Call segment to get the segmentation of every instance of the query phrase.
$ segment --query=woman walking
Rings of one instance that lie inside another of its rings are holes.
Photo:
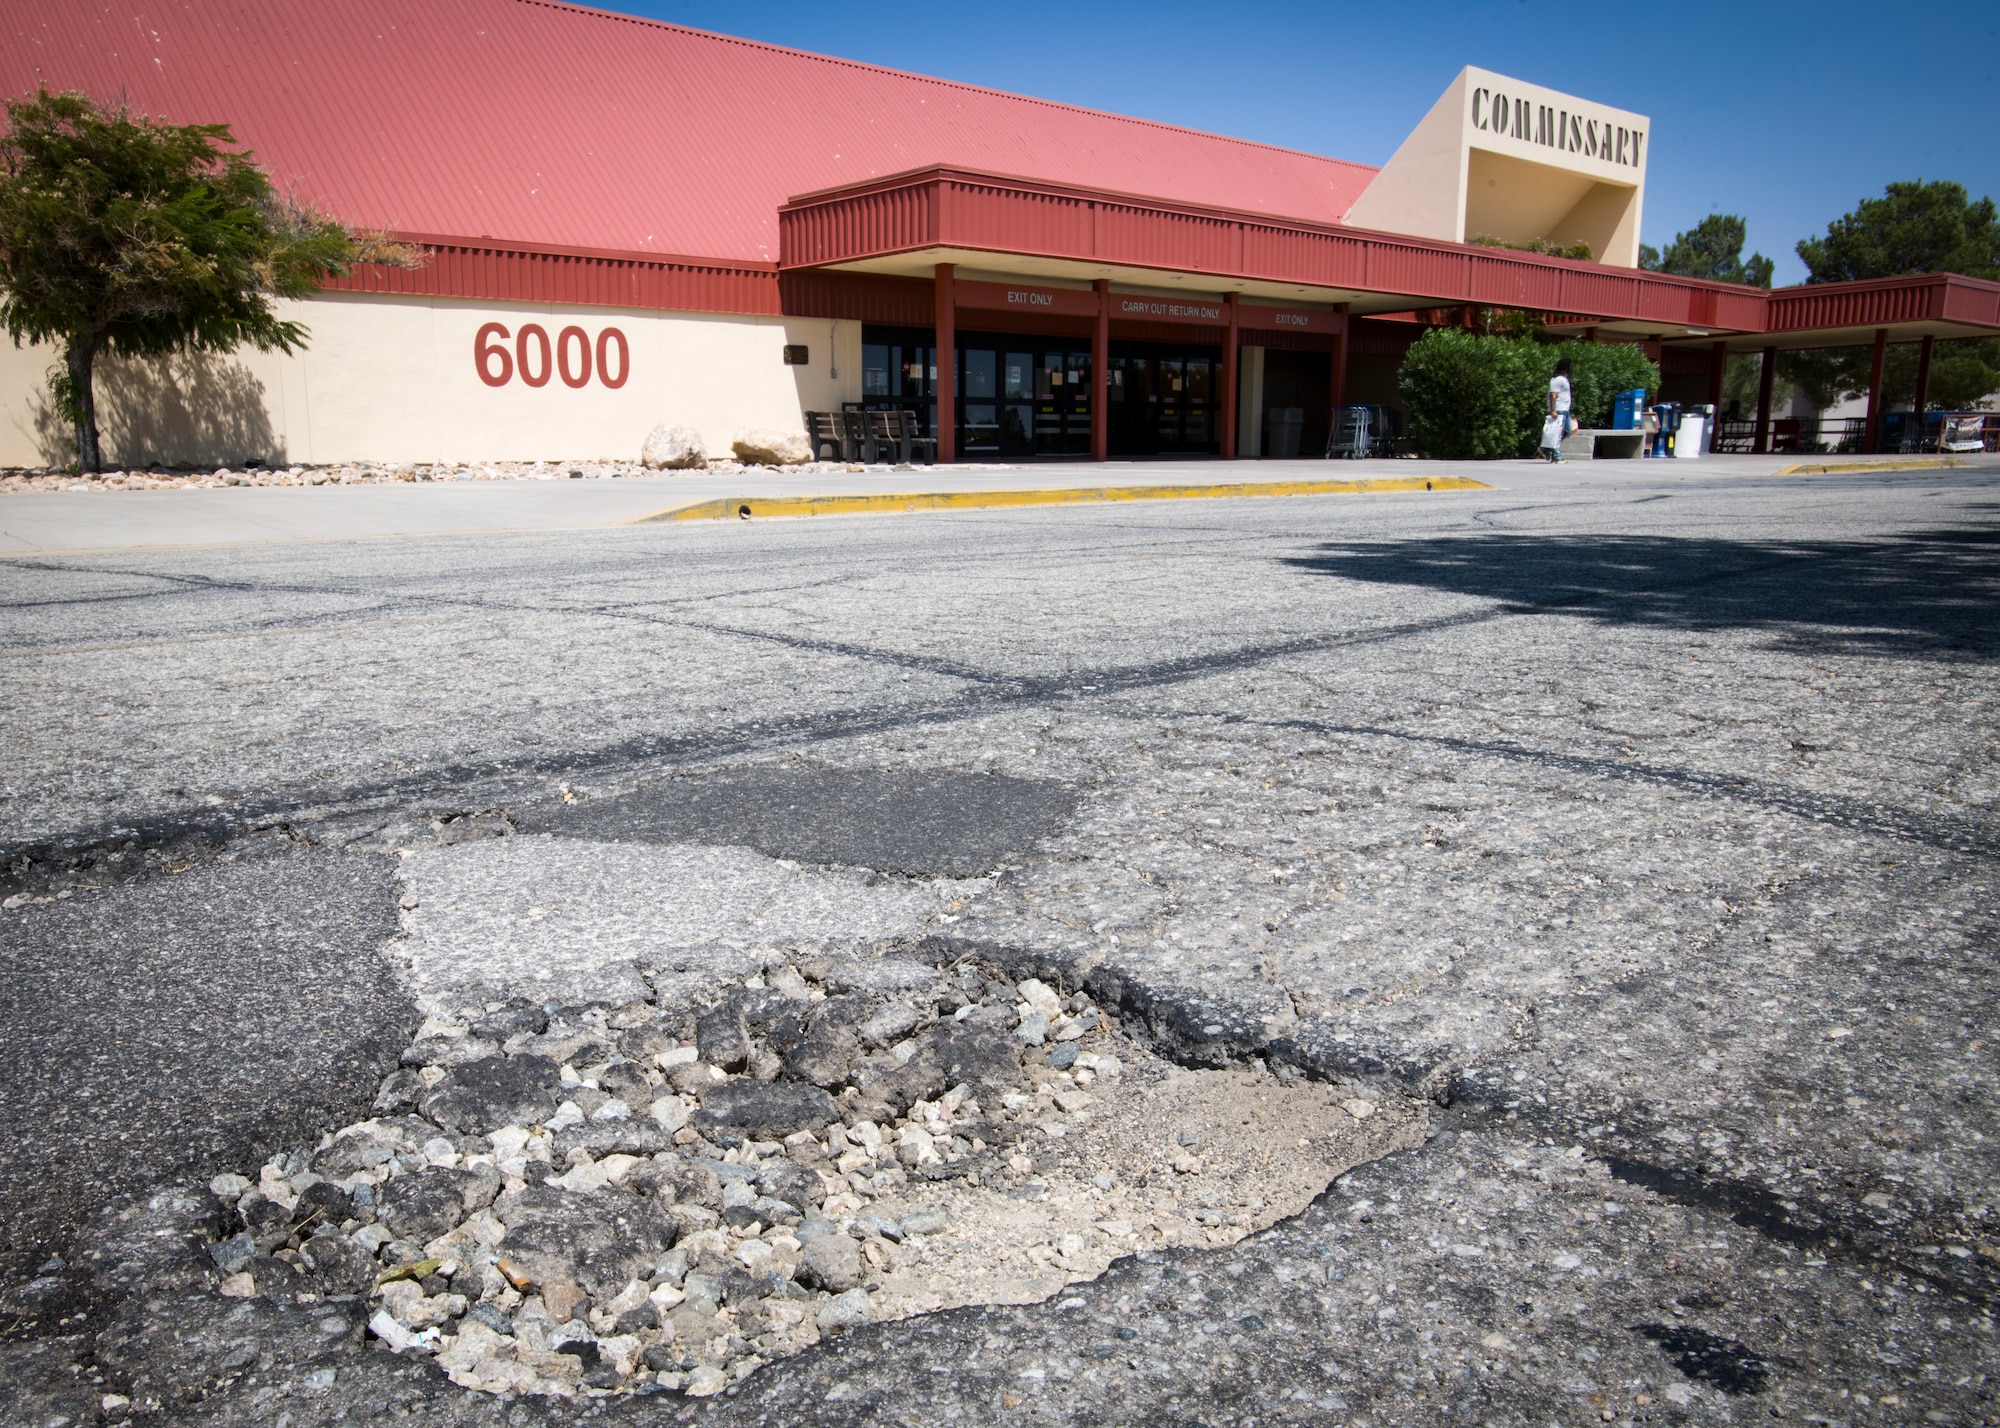
[[[1572,403],[1572,392],[1570,380],[1571,360],[1563,357],[1556,365],[1555,372],[1549,383],[1547,417],[1544,429],[1544,447],[1550,461],[1562,462],[1561,443],[1575,428],[1571,417]],[[1552,443],[1545,438],[1552,434],[1555,439]]]

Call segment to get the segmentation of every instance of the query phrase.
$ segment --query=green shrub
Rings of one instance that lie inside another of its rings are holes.
[[[1580,427],[1608,427],[1615,393],[1638,387],[1657,392],[1660,372],[1635,345],[1571,341],[1552,346],[1524,338],[1482,335],[1444,328],[1428,331],[1410,350],[1397,376],[1409,410],[1410,440],[1422,456],[1445,459],[1484,459],[1530,456],[1537,450],[1547,409],[1547,387],[1560,357],[1571,359],[1572,414]]]
[[[1572,340],[1544,349],[1546,365],[1545,391],[1547,376],[1552,376],[1556,360],[1565,356],[1571,360],[1572,414],[1580,427],[1607,428],[1611,421],[1613,401],[1617,393],[1642,387],[1651,395],[1659,391],[1660,377],[1658,366],[1647,360],[1642,350],[1634,344],[1594,343]],[[1546,411],[1545,399],[1539,410]]]
[[[1410,348],[1397,377],[1408,407],[1410,441],[1423,456],[1446,459],[1486,459],[1521,455],[1524,439],[1530,452],[1539,437],[1539,420],[1528,427],[1544,400],[1548,375],[1539,362],[1541,348],[1530,340],[1480,336],[1458,329],[1432,329]]]

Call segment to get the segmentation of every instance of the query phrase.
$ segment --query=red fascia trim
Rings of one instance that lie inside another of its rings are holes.
[[[1975,327],[2000,328],[2000,284],[1944,272],[1845,282],[1801,285],[1772,293],[1769,333],[1786,334],[1822,329],[1892,325],[1905,322],[1953,322]]]
[[[416,270],[367,263],[324,284],[326,290],[475,300],[775,316],[782,311],[776,264],[564,247],[397,231],[388,237],[428,249],[428,261]]]
[[[750,273],[775,273],[779,268],[777,262],[711,258],[637,250],[618,250],[536,243],[524,241],[389,230],[386,235],[394,241],[430,247],[450,247],[481,251],[547,256],[576,257],[618,262],[735,270]]]
[[[793,197],[780,210],[781,268],[789,271],[937,247],[984,250],[1232,277],[1259,277],[1433,300],[1527,307],[1590,307],[1597,315],[1761,332],[1768,294],[1758,289],[1533,254],[1092,189],[951,166],[929,167]]]
[[[1058,198],[1136,207],[1189,216],[1270,224],[1338,234],[1352,234],[1369,232],[1274,214],[1199,205],[1114,190],[1095,189],[958,166],[931,166],[791,196],[779,210],[780,216],[833,202],[903,189],[958,181],[977,187],[998,187]]]

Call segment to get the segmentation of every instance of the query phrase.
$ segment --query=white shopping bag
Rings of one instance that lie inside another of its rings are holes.
[[[1548,418],[1545,422],[1542,433],[1541,445],[1544,450],[1559,450],[1562,437],[1562,420],[1559,416]]]

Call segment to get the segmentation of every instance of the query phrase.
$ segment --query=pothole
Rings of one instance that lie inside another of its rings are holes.
[[[1309,1081],[1261,1065],[1191,1071],[1162,1060],[1080,991],[1010,977],[974,956],[939,965],[894,955],[828,958],[767,950],[759,973],[706,989],[706,1005],[486,1003],[434,1009],[368,1119],[211,1186],[230,1205],[230,1234],[209,1246],[221,1295],[366,1300],[371,1334],[389,1351],[432,1358],[458,1385],[491,1392],[560,1395],[673,1392],[704,1397],[844,1329],[959,1305],[1039,1301],[1100,1273],[1119,1255],[1171,1246],[1222,1247],[1297,1212],[1346,1168],[1422,1140],[1424,1106],[1364,1084]]]

